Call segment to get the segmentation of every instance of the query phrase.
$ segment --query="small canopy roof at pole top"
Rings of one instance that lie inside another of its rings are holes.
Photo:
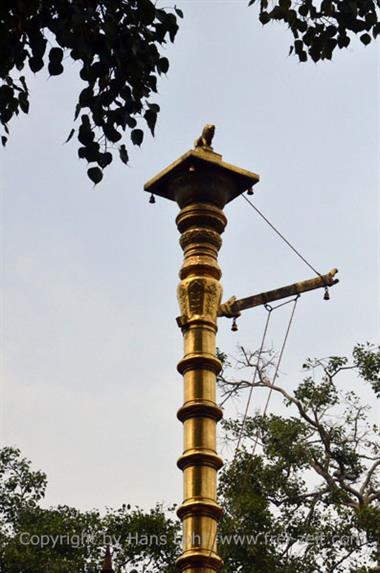
[[[250,188],[260,180],[259,175],[230,164],[223,161],[221,155],[215,152],[210,148],[198,147],[187,152],[147,182],[144,186],[144,190],[170,200],[176,201],[176,197],[170,184],[177,177],[193,171],[212,173],[216,175],[221,175],[230,176],[234,183],[229,194],[226,199],[226,204]]]

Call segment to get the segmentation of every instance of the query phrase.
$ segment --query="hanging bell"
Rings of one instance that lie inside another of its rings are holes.
[[[254,192],[252,187],[247,190],[247,195],[253,195],[254,193]]]
[[[323,299],[326,300],[330,300],[330,296],[328,287],[325,287],[325,290]]]
[[[152,193],[149,199],[149,203],[151,204],[155,204],[156,202],[155,198],[153,193]]]
[[[231,329],[231,331],[235,332],[238,331],[238,327],[236,318],[233,318]]]

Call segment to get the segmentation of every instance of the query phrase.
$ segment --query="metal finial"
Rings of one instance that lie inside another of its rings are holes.
[[[194,143],[194,147],[197,149],[198,148],[203,148],[207,150],[211,150],[213,149],[211,145],[215,132],[215,125],[211,124],[206,124],[203,129],[202,132],[201,136],[196,139]]]

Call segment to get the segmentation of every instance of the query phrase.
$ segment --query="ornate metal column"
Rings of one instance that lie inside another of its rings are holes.
[[[216,540],[217,524],[221,516],[221,509],[217,502],[216,488],[218,471],[223,463],[216,451],[216,425],[223,415],[216,403],[216,376],[222,366],[216,356],[215,339],[217,328],[217,318],[223,292],[220,282],[221,272],[217,259],[222,242],[221,237],[227,222],[223,209],[224,205],[259,181],[259,176],[223,162],[221,156],[213,151],[211,144],[215,126],[207,125],[195,143],[195,147],[147,183],[143,189],[151,193],[177,202],[181,210],[176,221],[181,236],[180,243],[184,253],[184,260],[180,273],[181,282],[178,287],[178,296],[181,314],[177,321],[182,331],[184,340],[184,355],[177,367],[184,380],[184,402],[177,415],[184,426],[184,451],[177,464],[184,474],[184,500],[177,512],[183,524],[183,552],[177,561],[180,571],[188,573],[214,573],[220,571],[223,563],[217,553]]]

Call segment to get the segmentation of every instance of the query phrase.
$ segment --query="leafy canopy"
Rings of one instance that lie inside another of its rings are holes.
[[[42,472],[33,470],[30,461],[22,457],[18,448],[5,447],[0,450],[0,572],[5,573],[39,573],[47,571],[51,573],[98,573],[106,545],[112,546],[115,571],[131,573],[133,567],[146,567],[146,573],[175,573],[175,559],[179,551],[179,523],[170,517],[171,509],[167,511],[158,505],[147,512],[125,503],[118,509],[107,509],[102,515],[99,510],[83,511],[64,505],[44,509],[40,503],[44,497],[47,484],[46,475]]]
[[[103,179],[103,170],[113,161],[115,151],[124,165],[128,163],[127,139],[122,136],[127,133],[132,144],[139,146],[143,143],[145,125],[153,135],[160,106],[151,98],[157,91],[157,77],[169,70],[169,61],[161,52],[167,42],[174,41],[178,28],[177,17],[182,18],[183,12],[175,6],[172,10],[157,7],[151,0],[103,0],[99,1],[77,0],[1,0],[0,5],[0,77],[4,81],[0,87],[0,124],[5,132],[1,136],[3,147],[7,143],[10,121],[20,112],[29,113],[29,92],[24,67],[36,73],[46,68],[51,77],[63,74],[67,60],[78,61],[79,76],[84,83],[75,108],[74,126],[67,137],[68,142],[75,134],[79,143],[78,156],[89,163],[87,175],[95,185]],[[260,19],[261,23],[282,22],[288,26],[294,38],[290,53],[294,52],[301,61],[331,59],[336,48],[347,48],[353,36],[358,35],[365,46],[380,33],[376,0],[260,0]],[[249,5],[259,3],[259,0],[250,0]]]
[[[260,12],[259,19],[263,25],[273,22],[282,22],[287,24],[292,33],[294,40],[289,53],[295,53],[301,62],[305,62],[310,58],[315,62],[326,59],[331,60],[334,52],[337,48],[347,48],[353,36],[358,35],[362,44],[367,45],[378,36],[380,29],[378,18],[378,3],[374,0],[250,0],[249,5],[260,4]]]
[[[276,381],[273,385],[271,372],[273,365],[269,355],[264,362],[258,353],[251,353],[244,349],[238,364],[240,371],[246,367],[251,375],[240,381],[229,380],[222,371],[220,383],[226,398],[253,386],[254,392],[271,391],[283,396],[289,415],[255,413],[243,425],[241,419],[224,421],[227,442],[234,444],[243,437],[243,448],[236,450],[234,458],[222,471],[220,490],[225,513],[221,526],[222,537],[231,538],[231,533],[238,534],[234,541],[220,545],[226,564],[226,573],[258,573],[265,570],[275,573],[368,573],[380,570],[379,542],[380,538],[380,446],[377,427],[370,424],[368,417],[369,406],[363,405],[356,394],[347,388],[340,390],[337,380],[351,371],[357,374],[357,386],[367,382],[377,394],[380,371],[380,349],[367,344],[354,346],[352,362],[345,357],[334,356],[324,360],[307,360],[304,365],[307,375],[292,393]],[[258,368],[256,382],[252,382],[252,368]]]
[[[123,133],[128,130],[132,144],[140,146],[144,137],[143,124],[147,125],[153,135],[159,107],[151,98],[157,91],[157,76],[168,72],[169,62],[160,51],[167,41],[174,41],[178,27],[176,15],[169,10],[159,9],[149,0],[106,0],[91,2],[84,0],[3,0],[0,4],[0,76],[4,81],[0,88],[0,122],[5,132],[1,143],[6,144],[10,120],[21,111],[25,113],[29,112],[29,92],[25,76],[20,73],[27,65],[34,74],[46,67],[51,77],[63,74],[66,58],[77,61],[80,65],[79,74],[85,85],[79,95],[74,117],[78,127],[72,129],[67,140],[71,139],[75,132],[79,143],[78,156],[91,164],[87,174],[96,185],[103,178],[103,169],[113,161],[113,150],[117,149],[121,162],[128,163],[127,143],[122,142]],[[177,16],[182,16],[182,11],[175,9]]]
[[[271,389],[283,396],[289,415],[255,413],[244,426],[244,446],[222,470],[219,491],[225,514],[219,529],[219,550],[225,561],[224,572],[229,573],[372,573],[379,570],[380,508],[380,448],[377,429],[370,426],[367,408],[348,387],[342,394],[336,381],[350,370],[358,374],[357,384],[370,384],[376,393],[380,370],[380,350],[367,344],[355,346],[351,363],[346,357],[334,356],[326,360],[307,360],[304,365],[306,376],[293,393],[271,380],[271,359],[257,361],[259,372],[254,392]],[[0,570],[4,573],[82,573],[97,572],[106,543],[112,546],[115,571],[131,573],[131,568],[139,573],[175,573],[175,560],[180,551],[179,523],[172,516],[173,507],[167,512],[159,505],[147,512],[125,504],[117,509],[109,509],[102,515],[96,510],[84,512],[65,506],[46,509],[39,506],[46,489],[46,475],[33,469],[17,449],[4,448],[0,450]],[[226,376],[227,357],[221,353],[225,368],[220,380],[222,391],[234,395],[237,385],[240,393],[252,383],[229,381]],[[234,445],[241,434],[243,422],[239,419],[224,421],[227,441]],[[254,366],[257,354],[245,351],[242,357],[250,371]],[[26,542],[32,535],[47,540],[43,547]]]

